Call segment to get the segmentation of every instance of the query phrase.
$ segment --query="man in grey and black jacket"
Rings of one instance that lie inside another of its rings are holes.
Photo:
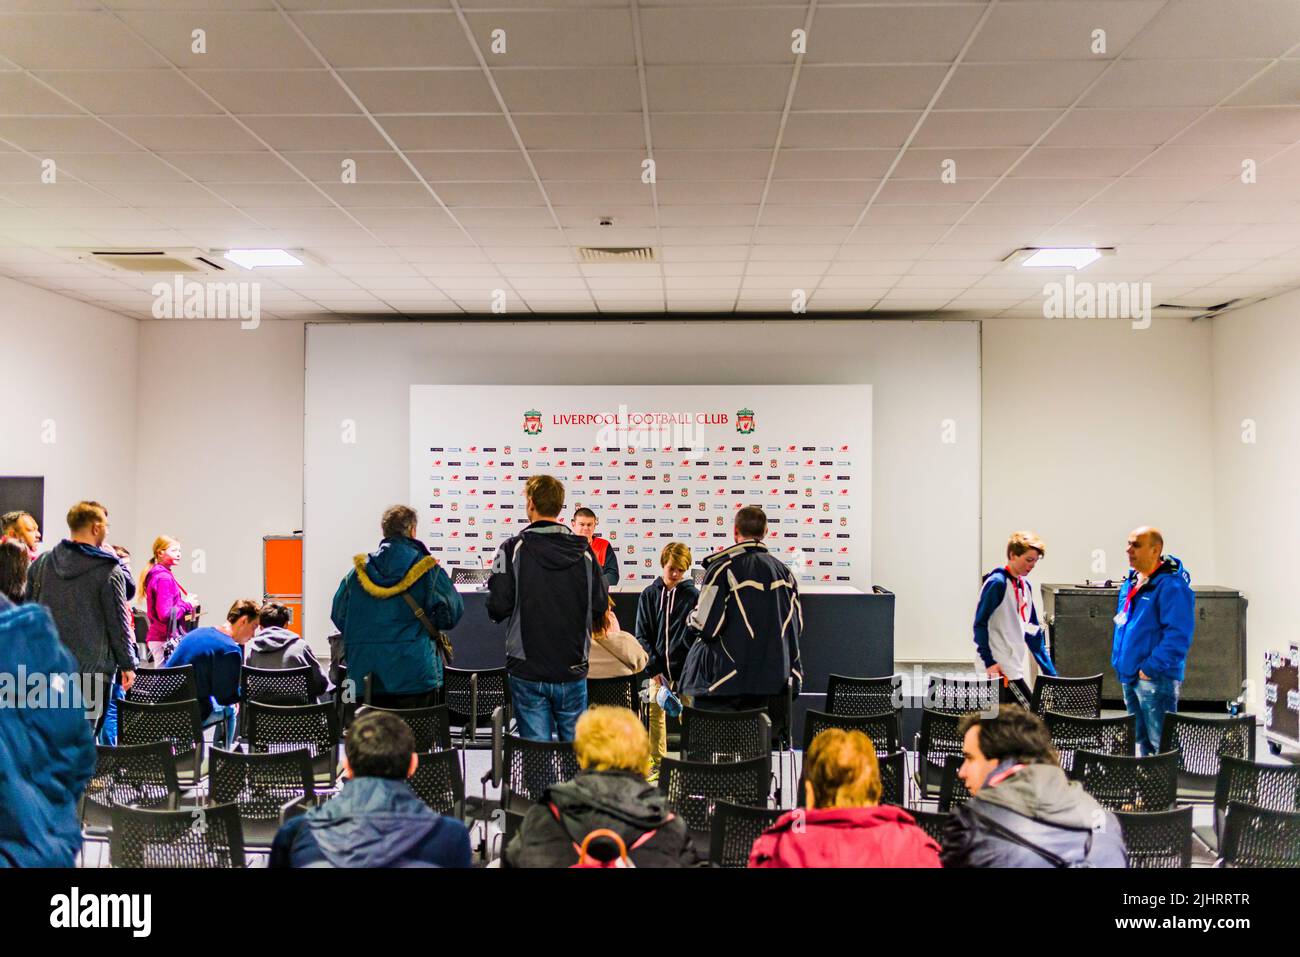
[[[557,521],[564,504],[564,485],[549,475],[530,476],[525,487],[526,509],[531,524],[499,546],[488,583],[487,611],[493,622],[506,622],[506,666],[513,708],[521,737],[549,742],[554,732],[560,741],[572,741],[576,722],[587,706],[586,680],[593,623],[602,626],[608,609],[608,590],[588,541]]]
[[[68,511],[69,537],[38,558],[29,571],[29,598],[49,608],[64,646],[73,654],[83,675],[93,676],[96,683],[94,718],[97,730],[105,718],[104,706],[116,673],[119,677],[123,693],[133,685],[136,665],[135,635],[128,609],[129,577],[116,554],[104,547],[109,526],[107,509],[95,501],[82,501]]]
[[[1038,717],[1016,705],[1000,705],[994,718],[977,713],[965,716],[960,724],[965,760],[958,772],[973,797],[954,811],[943,832],[941,860],[944,867],[1006,868],[1089,867],[1126,868],[1128,860],[1116,815],[1103,808],[1078,782],[1069,781],[1060,767],[1047,728]]]

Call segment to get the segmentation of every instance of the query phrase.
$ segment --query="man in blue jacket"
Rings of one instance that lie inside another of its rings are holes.
[[[458,820],[437,814],[414,793],[406,781],[419,766],[413,734],[404,720],[391,712],[371,711],[362,713],[348,729],[345,739],[344,784],[339,796],[283,824],[272,843],[270,867],[471,867],[469,830]]]
[[[1139,754],[1147,755],[1159,753],[1164,714],[1177,711],[1178,699],[1193,633],[1195,598],[1189,574],[1176,557],[1163,555],[1164,538],[1158,529],[1143,526],[1130,534],[1126,548],[1131,569],[1121,585],[1117,601],[1112,658],[1128,712],[1135,715]]]
[[[463,602],[448,576],[417,535],[417,514],[408,506],[393,506],[385,511],[381,523],[383,538],[376,552],[354,556],[354,567],[343,579],[333,600],[331,619],[343,637],[343,645],[353,691],[359,699],[366,675],[372,676],[372,703],[388,707],[420,707],[436,704],[443,681],[443,666],[437,646],[417,615],[421,615],[437,630],[449,630],[462,618]],[[413,609],[404,596],[409,596],[418,608]]]
[[[82,700],[79,690],[100,693],[104,686],[82,681],[77,660],[61,642],[49,610],[35,603],[14,607],[0,595],[0,866],[72,867],[82,841],[76,805],[95,769],[96,756],[91,725],[86,719],[86,706],[95,703]],[[15,694],[29,698],[18,707]]]

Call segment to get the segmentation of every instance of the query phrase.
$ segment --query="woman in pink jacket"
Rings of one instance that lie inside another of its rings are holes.
[[[172,537],[163,535],[154,540],[152,556],[141,579],[140,593],[145,604],[148,623],[146,642],[155,667],[162,667],[163,661],[162,649],[169,636],[169,620],[173,615],[180,617],[193,612],[197,604],[197,596],[188,594],[176,579],[172,570],[182,557],[180,543]]]

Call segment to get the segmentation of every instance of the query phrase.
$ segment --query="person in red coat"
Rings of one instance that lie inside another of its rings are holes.
[[[785,814],[756,840],[750,855],[749,867],[799,868],[846,867],[873,868],[940,868],[939,845],[918,826],[911,815],[900,807],[879,804],[882,786],[876,752],[869,738],[863,732],[829,728],[816,736],[804,756],[804,786],[807,806]]]

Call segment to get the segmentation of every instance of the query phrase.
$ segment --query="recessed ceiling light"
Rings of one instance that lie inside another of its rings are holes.
[[[1029,254],[1019,261],[1021,266],[1032,268],[1061,269],[1068,268],[1080,270],[1101,258],[1102,251],[1092,247],[1080,247],[1076,248],[1045,248],[1019,251]]]
[[[264,267],[286,267],[303,266],[303,261],[283,249],[232,249],[224,252],[223,257],[246,269],[252,269]]]

